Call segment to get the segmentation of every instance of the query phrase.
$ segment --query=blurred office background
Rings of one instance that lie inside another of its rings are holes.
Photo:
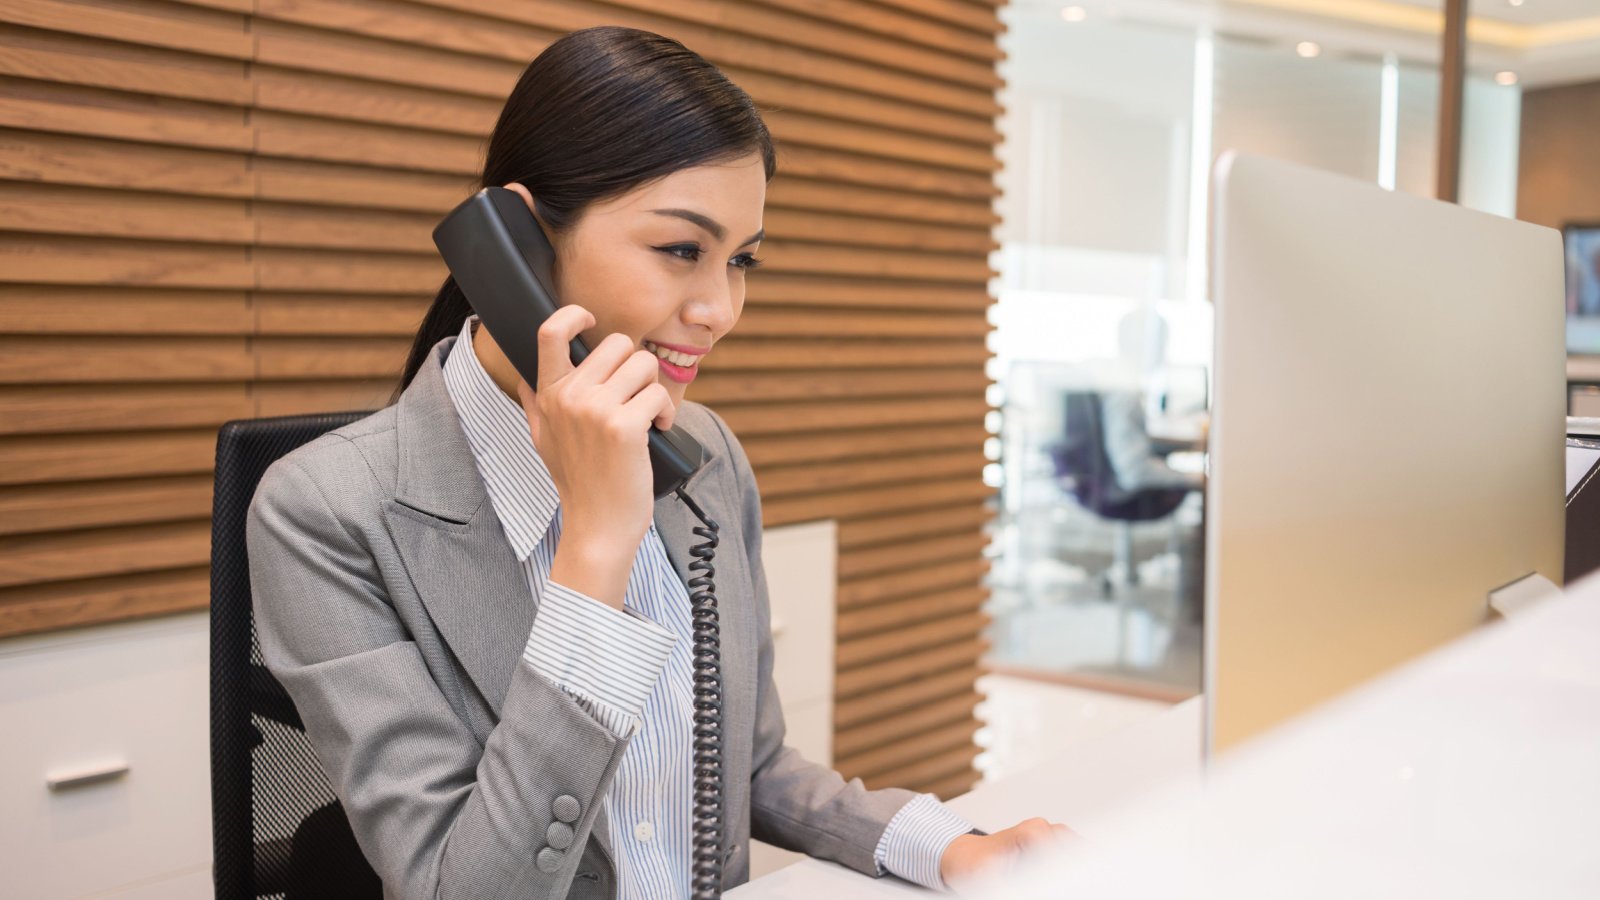
[[[726,416],[750,452],[764,498],[778,656],[791,742],[850,776],[952,796],[1144,716],[1199,689],[1201,477],[1210,365],[1206,175],[1217,152],[1235,146],[1432,196],[1437,143],[1441,19],[1438,0],[1112,0],[1049,4],[1032,0],[715,0],[524,3],[364,0],[25,0],[0,7],[0,719],[34,740],[8,742],[0,764],[0,845],[31,860],[23,896],[204,897],[210,881],[206,725],[209,514],[215,428],[227,419],[384,405],[417,320],[443,275],[427,231],[469,189],[483,138],[521,66],[561,32],[611,22],[672,34],[719,65],[765,108],[780,143],[780,174],[768,193],[766,267],[752,278],[744,320],[688,395]],[[1600,221],[1600,10],[1594,0],[1472,0],[1460,198],[1467,205],[1552,226]],[[1571,361],[1574,409],[1600,409],[1600,367],[1579,353]],[[128,773],[73,792],[47,793],[45,777],[124,764]]]
[[[1202,470],[1211,346],[1206,257],[1210,211],[1206,179],[1216,155],[1231,147],[1308,165],[1435,197],[1443,17],[1441,2],[1095,0],[1067,3],[1020,0],[1005,7],[1001,225],[995,294],[988,482],[1000,488],[1000,509],[993,526],[989,661],[1005,676],[1029,679],[1034,696],[1058,697],[1064,723],[1194,694],[1200,686],[1202,496],[1182,479]],[[1600,113],[1600,4],[1581,0],[1474,0],[1470,6],[1458,201],[1472,208],[1556,227],[1600,219],[1600,174],[1592,160]],[[994,745],[979,762],[985,770],[1007,771],[1016,722],[1008,716],[978,737]],[[1115,460],[1120,428],[1142,417],[1149,455],[1141,470]],[[1575,355],[1571,368],[1573,405],[1586,401],[1586,360]],[[1417,353],[1449,353],[1448,347],[1417,347]]]

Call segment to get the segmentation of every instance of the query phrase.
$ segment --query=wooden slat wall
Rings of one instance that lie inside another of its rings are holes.
[[[996,169],[997,10],[984,0],[679,0],[523,0],[189,0],[0,0],[0,636],[205,607],[214,429],[230,418],[381,406],[387,399],[422,311],[445,273],[428,236],[438,217],[467,193],[499,105],[526,62],[566,30],[614,22],[671,34],[709,58],[756,97],[781,144],[781,175],[769,188],[767,267],[751,277],[745,317],[689,394],[719,410],[745,442],[758,473],[768,526],[835,517],[840,531],[836,764],[846,776],[951,795],[973,784],[986,505],[993,492],[981,483],[989,265]]]

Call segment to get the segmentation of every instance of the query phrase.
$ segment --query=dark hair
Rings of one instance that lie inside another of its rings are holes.
[[[574,31],[553,42],[528,65],[509,95],[489,139],[479,188],[518,182],[530,189],[539,217],[557,234],[574,225],[589,204],[614,197],[683,168],[728,160],[756,151],[762,155],[768,181],[777,170],[773,141],[752,99],[709,62],[676,40],[646,31],[612,25]],[[473,310],[452,277],[447,277],[420,324],[395,398],[411,382],[437,341],[457,333]]]

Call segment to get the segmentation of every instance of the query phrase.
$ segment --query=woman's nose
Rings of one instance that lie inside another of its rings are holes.
[[[735,314],[735,287],[732,276],[708,279],[687,306],[686,314],[690,324],[706,326],[714,335],[720,335],[732,328]]]

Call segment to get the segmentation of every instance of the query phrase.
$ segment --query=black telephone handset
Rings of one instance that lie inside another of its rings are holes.
[[[537,328],[558,308],[551,276],[554,250],[520,195],[506,188],[487,187],[456,207],[435,229],[432,237],[458,285],[507,358],[531,387],[538,388]],[[703,462],[703,448],[677,425],[666,432],[651,426],[648,438],[656,498],[665,497],[680,488]],[[574,366],[586,359],[590,349],[576,336],[569,345]]]
[[[538,386],[537,331],[558,306],[551,277],[554,250],[520,194],[504,188],[486,187],[459,205],[434,229],[433,238],[454,279],[499,347],[530,386]],[[704,525],[692,530],[705,541],[690,548],[689,587],[694,636],[693,783],[691,897],[698,900],[720,897],[723,854],[721,727],[722,691],[719,626],[714,583],[714,552],[718,542],[718,527],[682,488],[704,461],[703,447],[677,425],[665,432],[651,426],[648,437],[656,498],[675,493]],[[576,336],[569,345],[574,366],[586,359],[590,349]]]

